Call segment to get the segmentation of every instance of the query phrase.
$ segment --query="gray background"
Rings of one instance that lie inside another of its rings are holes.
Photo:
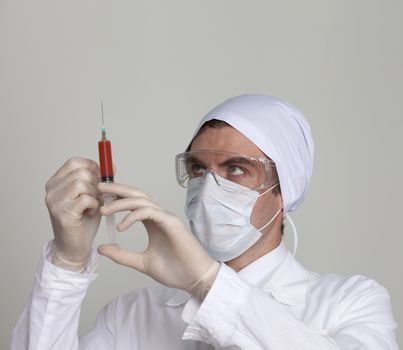
[[[403,47],[403,6],[401,1],[344,0],[340,1],[238,1],[232,0],[174,1],[0,0],[0,35],[1,197],[2,251],[0,255],[1,283],[0,348],[8,348],[11,331],[30,293],[35,268],[43,245],[52,235],[44,199],[44,183],[71,155],[97,159],[97,144],[100,134],[100,100],[104,100],[107,128],[113,144],[114,160],[118,167],[117,181],[144,189],[163,206],[183,217],[184,192],[175,184],[173,156],[184,150],[200,117],[211,108],[228,97],[246,92],[259,92],[274,95],[290,101],[302,110],[311,124],[316,145],[316,160],[310,193],[294,218],[300,233],[300,247],[297,255],[304,265],[316,271],[371,276],[389,289],[397,322],[403,323],[402,280],[402,241],[401,206],[403,171],[402,161]],[[94,322],[96,313],[110,299],[132,289],[153,284],[151,280],[134,271],[102,258],[98,271],[100,275],[90,289],[82,310],[81,332],[87,332]],[[140,224],[120,236],[120,244],[133,249],[143,249],[147,239]],[[96,243],[107,241],[103,224]],[[398,334],[401,345],[403,333],[399,329]]]

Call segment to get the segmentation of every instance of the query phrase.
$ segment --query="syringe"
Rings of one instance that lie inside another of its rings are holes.
[[[102,138],[98,143],[99,157],[101,180],[102,182],[113,183],[114,181],[113,164],[112,160],[111,143],[106,137],[106,132],[104,123],[103,102],[101,102],[102,126]],[[113,214],[106,217],[106,225],[110,243],[112,244],[116,244],[116,228],[115,215]],[[104,205],[108,206],[112,203],[114,199],[114,195],[110,194],[103,195]]]

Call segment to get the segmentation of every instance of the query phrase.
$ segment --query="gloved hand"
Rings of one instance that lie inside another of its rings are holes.
[[[149,238],[149,244],[146,250],[140,253],[126,251],[116,245],[102,245],[98,247],[98,252],[118,263],[135,269],[150,276],[157,281],[169,287],[183,289],[199,299],[203,300],[214,281],[220,266],[218,262],[211,258],[191,232],[190,233],[179,218],[163,209],[156,204],[142,191],[124,185],[99,183],[97,188],[103,193],[111,193],[116,195],[119,199],[107,206],[102,206],[99,211],[103,215],[109,215],[122,211],[131,211],[117,226],[118,231],[124,231],[136,222],[141,221],[147,230]]]
[[[53,263],[62,268],[74,271],[82,271],[89,257],[93,242],[99,226],[101,217],[98,210],[100,204],[99,200],[100,194],[96,187],[99,181],[99,168],[96,162],[88,159],[78,158],[71,158],[58,170],[46,184],[46,202],[53,228],[54,236],[54,250]]]

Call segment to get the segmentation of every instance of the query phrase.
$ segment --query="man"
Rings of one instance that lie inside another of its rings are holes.
[[[191,225],[192,234],[178,218],[160,207],[142,191],[125,185],[99,183],[99,169],[95,162],[84,159],[71,159],[48,181],[46,198],[55,237],[45,248],[30,301],[14,330],[12,349],[214,349],[318,350],[355,349],[377,350],[398,349],[394,336],[395,324],[386,290],[374,281],[361,276],[343,277],[332,275],[322,276],[304,269],[282,243],[282,220],[291,211],[296,210],[307,192],[313,161],[313,145],[308,124],[300,112],[287,103],[262,95],[243,95],[228,100],[214,109],[203,118],[186,152],[176,156],[177,179],[180,185],[187,187],[186,213]],[[111,302],[98,315],[95,327],[89,334],[78,340],[77,335],[80,307],[88,286],[95,277],[96,255],[91,249],[101,216],[122,211],[130,212],[117,226],[120,232],[141,220],[149,234],[149,247],[142,253],[128,252],[116,245],[98,246],[99,253],[119,263],[143,272],[169,288],[161,287],[136,290]],[[101,206],[101,194],[115,194],[117,198],[109,207]]]

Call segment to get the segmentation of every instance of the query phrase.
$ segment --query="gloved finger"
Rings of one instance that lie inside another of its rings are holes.
[[[89,210],[89,214],[92,215],[99,208],[100,204],[98,200],[91,196],[86,194],[81,194],[77,199],[72,202],[72,205],[70,209],[70,213],[77,215],[75,216],[80,216],[85,210]]]
[[[117,212],[126,211],[130,210],[131,211],[135,210],[141,207],[148,206],[156,208],[161,209],[160,207],[148,198],[140,197],[131,197],[129,198],[119,199],[114,201],[110,204],[102,206],[99,212],[103,215],[109,215],[113,214]]]
[[[62,203],[73,201],[81,195],[86,194],[98,199],[99,197],[99,193],[96,187],[89,183],[77,180],[67,186],[61,185],[57,188],[55,188],[50,191],[46,193],[45,200],[47,207],[50,209],[54,207],[62,207],[65,205]]]
[[[152,207],[141,207],[131,213],[126,222],[122,222],[117,225],[117,229],[120,231],[126,230],[129,226],[138,221],[142,222],[146,228],[148,232],[150,232],[149,227],[150,223],[153,223],[165,229],[172,226],[170,223],[170,216],[164,210]],[[170,233],[170,230],[165,230],[167,234]],[[125,219],[122,220],[125,221]]]
[[[160,207],[156,206],[141,205],[133,211],[128,214],[118,223],[117,228],[120,231],[124,231],[134,224],[134,223],[138,221],[142,221],[139,217],[138,209],[142,208],[146,208],[148,207],[153,209],[162,210]]]
[[[134,213],[130,213],[123,218],[118,224],[117,227],[118,231],[124,231],[137,221],[136,216],[132,214]]]
[[[92,208],[88,208],[87,211],[88,215],[90,216],[99,215],[99,210],[98,210],[101,204],[99,203],[101,202],[97,202],[100,204],[96,207]]]
[[[95,198],[99,198],[99,192],[97,191],[97,187],[95,186],[91,183],[78,179],[77,179],[71,182],[66,189],[65,197],[67,198],[74,199],[78,197],[83,194],[86,194],[91,196]]]
[[[60,178],[64,178],[67,174],[76,169],[81,168],[85,168],[93,172],[97,176],[99,177],[99,168],[98,164],[94,161],[89,159],[83,158],[70,158],[62,165],[50,179],[46,184],[45,188],[47,189],[52,186],[52,183]]]
[[[90,183],[96,188],[99,181],[99,176],[93,172],[85,168],[79,168],[74,170],[69,173],[64,177],[49,180],[46,186],[46,192],[47,194],[67,187],[75,182],[80,180],[86,182]],[[100,196],[98,189],[95,190],[99,194],[96,196]]]
[[[98,190],[102,193],[107,193],[114,194],[121,198],[134,197],[142,197],[150,199],[152,198],[142,191],[138,189],[128,186],[116,183],[99,183],[97,187],[98,187]]]
[[[145,272],[143,261],[143,253],[139,253],[131,252],[124,250],[117,245],[111,244],[106,244],[98,246],[97,250],[99,254],[105,256],[109,258],[118,264],[133,268],[141,272]]]
[[[65,176],[63,180],[67,183],[72,183],[75,179],[79,179],[90,183],[94,185],[95,187],[100,181],[100,177],[98,172],[95,172],[83,167],[74,170],[69,173]]]

